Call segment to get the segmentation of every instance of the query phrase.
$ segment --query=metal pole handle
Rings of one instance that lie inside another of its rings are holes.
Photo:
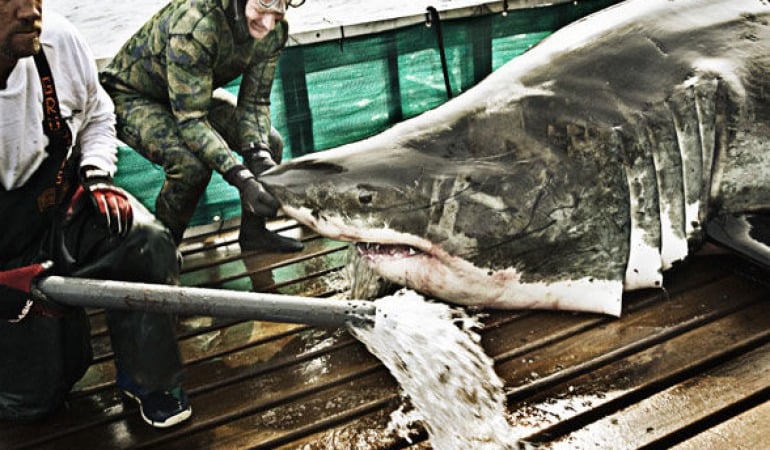
[[[373,323],[376,312],[375,304],[370,301],[305,297],[289,295],[167,285],[55,276],[49,276],[37,280],[32,289],[33,295],[71,306],[144,310],[190,315],[220,316],[286,323],[301,323],[327,327],[337,327],[349,324]]]

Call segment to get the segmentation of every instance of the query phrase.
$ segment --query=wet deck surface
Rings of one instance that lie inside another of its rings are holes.
[[[667,291],[653,290],[628,294],[620,320],[597,315],[548,312],[492,312],[484,320],[482,344],[507,388],[511,423],[519,437],[547,448],[752,448],[768,448],[764,434],[770,419],[770,289],[761,283],[768,275],[731,256],[699,256],[666,275]],[[399,387],[384,366],[344,330],[315,328],[303,325],[191,317],[179,319],[179,340],[187,370],[186,386],[195,412],[189,423],[161,432],[143,424],[133,403],[124,403],[113,382],[112,356],[102,313],[91,312],[96,361],[72,393],[67,409],[43,422],[25,425],[0,423],[0,448],[89,449],[151,448],[171,449],[230,448],[308,449],[431,448],[425,433],[416,435],[411,444],[385,433],[390,414],[401,403]],[[306,251],[290,255],[241,255],[236,242],[237,232],[229,226],[200,228],[184,242],[184,285],[260,290],[319,297],[335,295],[341,286],[339,270],[345,263],[346,245],[321,238],[291,222],[277,220],[270,227],[305,241]]]

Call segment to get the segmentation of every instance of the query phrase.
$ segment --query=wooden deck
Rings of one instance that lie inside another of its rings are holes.
[[[699,256],[666,275],[667,291],[653,290],[628,294],[622,319],[594,315],[550,312],[492,312],[484,321],[482,343],[507,387],[509,408],[517,437],[552,448],[679,448],[683,449],[770,448],[764,437],[770,415],[770,291],[764,283],[768,275],[732,256]],[[31,424],[0,423],[0,448],[87,449],[155,448],[165,449],[248,448],[312,449],[431,448],[425,433],[416,435],[411,444],[384,433],[391,412],[400,404],[399,387],[384,366],[344,330],[295,325],[198,317],[179,318],[179,340],[187,370],[186,386],[195,411],[191,422],[162,432],[143,424],[133,403],[124,403],[113,382],[114,368],[102,313],[92,311],[93,343],[97,357],[91,369],[73,391],[67,409],[44,422]],[[334,295],[347,246],[321,238],[291,222],[277,220],[270,226],[306,241],[306,251],[292,255],[240,255],[232,225],[202,227],[189,234],[184,245],[184,284],[321,296]]]

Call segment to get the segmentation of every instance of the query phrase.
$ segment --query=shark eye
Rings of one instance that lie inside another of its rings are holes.
[[[363,204],[367,205],[371,203],[373,199],[373,194],[370,192],[360,192],[358,198],[360,203]]]

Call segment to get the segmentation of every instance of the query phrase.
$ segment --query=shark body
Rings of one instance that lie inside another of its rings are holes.
[[[464,93],[442,105],[368,139],[292,160],[262,175],[259,180],[279,199],[286,213],[330,238],[356,242],[367,263],[385,279],[452,303],[509,309],[538,308],[621,314],[623,291],[662,285],[662,272],[699,247],[722,219],[755,216],[770,207],[770,3],[762,0],[628,0],[593,14],[559,30]],[[739,230],[731,229],[727,240],[752,234],[750,222]],[[749,246],[763,246],[749,237]]]

